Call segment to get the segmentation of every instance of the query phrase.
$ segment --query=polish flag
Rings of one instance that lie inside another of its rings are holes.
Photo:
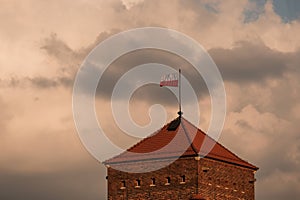
[[[161,87],[163,86],[178,87],[178,75],[175,73],[171,73],[173,74],[168,74],[161,77],[160,86]]]

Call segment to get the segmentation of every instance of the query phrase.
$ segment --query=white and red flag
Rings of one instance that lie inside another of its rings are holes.
[[[168,74],[161,77],[160,86],[161,87],[163,86],[178,87],[178,75],[175,73],[171,73],[173,74]]]

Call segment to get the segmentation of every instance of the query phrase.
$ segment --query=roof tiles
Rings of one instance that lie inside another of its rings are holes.
[[[142,140],[121,154],[105,161],[105,164],[111,164],[149,160],[164,159],[178,157],[200,156],[221,161],[256,170],[259,168],[243,160],[216,141],[182,117],[178,118],[167,124],[157,132]],[[179,126],[170,128],[169,127],[176,124],[176,120],[180,120]]]

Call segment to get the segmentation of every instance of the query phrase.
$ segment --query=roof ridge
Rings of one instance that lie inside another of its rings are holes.
[[[236,160],[240,160],[247,163],[248,164],[249,164],[258,169],[258,168],[247,161],[241,158],[234,153],[223,145],[207,134],[199,128],[197,127],[189,121],[187,119],[183,118],[185,121],[194,127],[198,130],[200,131],[208,137],[214,141],[223,148],[235,157],[238,159]],[[222,157],[227,158],[224,156],[219,156]],[[234,159],[226,158],[232,160]],[[211,154],[213,154],[212,151]],[[200,152],[200,149],[199,150]]]
[[[192,149],[195,153],[196,154],[198,155],[197,149],[196,148],[193,143],[193,142],[187,133],[187,132],[186,128],[184,124],[181,120],[180,118],[180,124],[181,124],[187,138],[190,145]]]

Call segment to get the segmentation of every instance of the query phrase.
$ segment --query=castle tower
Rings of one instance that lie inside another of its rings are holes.
[[[185,200],[225,200],[223,199],[234,200],[242,199],[249,200],[255,200],[254,187],[255,179],[254,175],[258,168],[242,159],[217,142],[209,152],[205,152],[202,146],[204,142],[216,142],[211,138],[206,136],[206,134],[182,117],[179,117],[166,125],[157,132],[141,141],[127,150],[127,151],[105,162],[107,167],[108,197],[109,200],[135,200],[139,199],[148,200],[172,200],[176,199]],[[172,158],[178,158],[176,161],[160,169],[154,171],[143,173],[130,173],[117,170],[120,167],[134,171],[147,168],[150,170],[153,163],[158,164],[162,164]],[[157,153],[152,153],[169,144],[171,144],[169,149]],[[142,153],[132,156],[129,152]]]

